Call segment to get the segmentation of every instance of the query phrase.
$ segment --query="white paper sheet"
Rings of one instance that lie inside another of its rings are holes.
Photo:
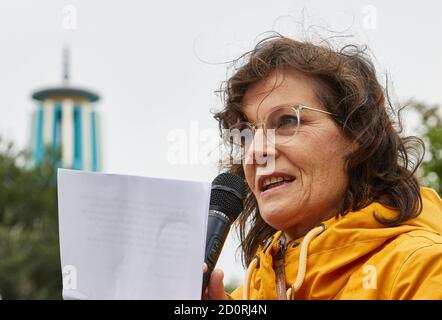
[[[59,232],[60,240],[61,261],[63,272],[63,299],[200,299],[206,230],[210,193],[210,183],[99,173],[72,170],[58,169]]]

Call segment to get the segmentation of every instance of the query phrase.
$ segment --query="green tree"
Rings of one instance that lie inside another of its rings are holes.
[[[419,131],[419,135],[425,143],[426,149],[424,160],[420,167],[418,174],[422,185],[434,188],[442,196],[442,119],[440,113],[440,107],[436,106],[429,106],[422,103],[412,103],[413,108],[417,111],[420,118],[419,120],[420,125],[418,131]]]
[[[12,143],[6,144],[0,140],[0,237],[0,294],[3,299],[61,299],[61,277],[58,233],[57,200],[54,157],[46,156],[41,165],[30,167],[27,163],[28,157],[25,152],[15,152]]]

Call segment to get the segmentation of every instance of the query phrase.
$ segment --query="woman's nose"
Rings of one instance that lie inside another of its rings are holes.
[[[245,158],[246,164],[252,164],[265,166],[268,162],[273,162],[277,154],[275,147],[274,135],[270,133],[264,134],[262,127],[256,130],[253,138],[248,149],[247,149]]]

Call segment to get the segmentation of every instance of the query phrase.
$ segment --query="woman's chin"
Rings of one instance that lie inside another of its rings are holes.
[[[274,228],[279,230],[287,227],[287,223],[293,222],[294,218],[296,215],[296,210],[290,210],[287,206],[274,204],[270,204],[266,205],[260,206],[260,214],[264,221],[268,224]]]

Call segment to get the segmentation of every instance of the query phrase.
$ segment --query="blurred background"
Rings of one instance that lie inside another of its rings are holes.
[[[59,254],[55,166],[124,174],[211,181],[218,173],[217,163],[203,156],[211,149],[204,145],[204,132],[216,132],[217,124],[212,116],[213,111],[221,108],[221,101],[215,92],[232,72],[229,62],[254,46],[267,31],[276,31],[286,36],[302,40],[327,39],[338,46],[350,43],[367,45],[372,55],[382,84],[387,81],[393,102],[398,106],[409,105],[402,113],[406,134],[417,135],[426,142],[427,152],[419,173],[422,184],[442,192],[442,124],[440,106],[442,102],[442,85],[440,79],[442,72],[442,4],[434,1],[311,1],[281,0],[271,3],[267,1],[161,1],[5,0],[0,3],[0,143],[0,296],[4,299],[60,299],[62,283]],[[232,231],[218,264],[225,272],[225,284],[229,290],[240,284],[244,274],[240,259],[237,236]],[[176,132],[197,139],[195,143],[189,140],[186,151],[178,156],[171,151],[176,144]]]

